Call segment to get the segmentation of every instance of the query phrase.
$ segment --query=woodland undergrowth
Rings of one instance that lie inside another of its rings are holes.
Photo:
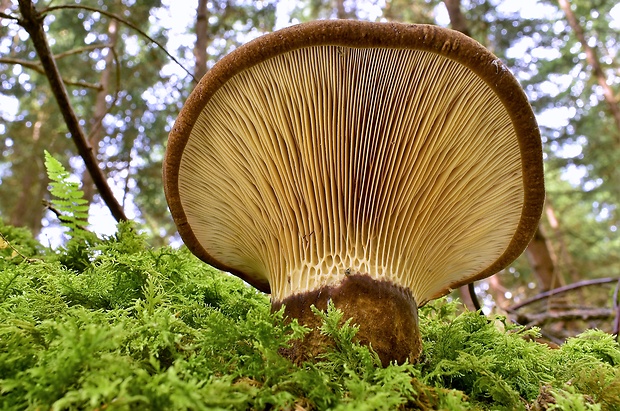
[[[381,367],[375,353],[355,343],[355,326],[345,322],[336,308],[321,314],[324,332],[335,340],[334,349],[317,361],[296,366],[278,353],[307,330],[295,323],[285,324],[281,312],[270,313],[268,297],[235,278],[214,269],[196,259],[185,249],[151,248],[132,225],[123,222],[114,236],[101,239],[85,231],[75,234],[62,249],[45,249],[22,229],[0,225],[3,238],[0,248],[0,409],[106,409],[207,410],[224,409],[247,410],[287,409],[291,410],[512,409],[620,410],[620,348],[611,335],[593,329],[555,349],[534,341],[537,332],[509,324],[503,317],[486,317],[474,312],[461,312],[461,305],[442,298],[420,309],[424,351],[419,363]]]
[[[322,332],[335,340],[332,349],[313,362],[295,365],[279,353],[308,330],[300,325],[284,321],[282,311],[271,313],[268,297],[238,279],[207,266],[185,249],[152,248],[132,223],[119,223],[116,235],[100,238],[84,229],[79,217],[82,210],[76,185],[65,193],[57,186],[62,220],[66,222],[68,241],[59,249],[44,248],[25,230],[0,224],[0,410],[379,410],[620,410],[620,347],[612,336],[596,329],[586,332],[555,349],[536,341],[538,333],[509,323],[505,318],[464,311],[459,302],[440,299],[420,308],[420,326],[423,338],[423,354],[417,363],[381,367],[377,354],[355,342],[356,326],[342,318],[342,313],[331,306],[326,313],[316,312],[323,320]],[[67,186],[60,164],[54,164],[58,184]]]

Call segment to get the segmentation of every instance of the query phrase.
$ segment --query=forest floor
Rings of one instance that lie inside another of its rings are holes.
[[[116,235],[102,239],[78,228],[63,248],[53,250],[42,247],[26,230],[0,225],[0,364],[0,409],[7,410],[104,410],[150,409],[155,410],[419,410],[432,409],[457,410],[620,410],[620,347],[612,335],[592,329],[554,349],[535,341],[538,333],[512,324],[501,316],[486,316],[464,310],[458,302],[441,299],[420,308],[420,325],[423,338],[423,354],[417,363],[382,367],[375,353],[355,342],[355,326],[345,322],[336,308],[321,314],[324,333],[334,340],[333,348],[314,361],[296,365],[279,353],[307,331],[304,327],[283,321],[282,312],[271,313],[268,297],[233,277],[207,266],[184,249],[151,248],[130,224],[120,224]]]

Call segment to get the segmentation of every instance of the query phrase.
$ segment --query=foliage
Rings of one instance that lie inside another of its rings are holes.
[[[2,246],[0,246],[0,267],[3,262],[13,260],[20,261],[18,253],[33,257],[38,256],[41,246],[33,237],[30,231],[24,228],[7,225],[0,218],[0,231],[2,242]]]
[[[442,307],[443,315],[434,304],[427,308],[427,315],[422,317],[427,324],[427,330],[424,351],[428,357],[424,364],[425,376],[424,381],[436,382],[466,391],[472,398],[484,401],[490,400],[502,404],[508,409],[515,409],[522,399],[533,401],[538,394],[540,385],[553,379],[549,365],[538,360],[548,351],[543,344],[531,344],[527,341],[536,333],[508,323],[503,317],[488,318],[475,312],[467,312],[455,318],[451,315],[445,316],[446,312],[454,313],[455,309]],[[515,338],[506,338],[507,334]]]
[[[45,165],[50,183],[50,194],[56,198],[51,200],[51,204],[60,213],[59,218],[64,226],[72,230],[83,230],[88,218],[88,201],[83,198],[84,194],[79,188],[79,183],[70,180],[70,174],[59,161],[52,157],[50,153],[45,150]]]
[[[592,409],[611,410],[620,409],[620,347],[610,335],[592,330],[554,350],[531,340],[537,333],[509,324],[502,317],[488,318],[472,312],[458,313],[460,306],[444,299],[430,303],[419,311],[425,352],[419,363],[381,367],[376,355],[355,341],[357,327],[343,320],[342,313],[331,305],[325,313],[316,311],[323,321],[321,332],[334,339],[333,348],[318,361],[297,366],[279,354],[291,340],[308,332],[304,326],[283,321],[283,311],[271,313],[268,298],[232,276],[217,271],[194,258],[186,249],[152,248],[130,223],[122,223],[116,235],[90,242],[80,237],[74,238],[81,246],[54,250],[32,247],[32,238],[12,234],[14,229],[2,225],[2,232],[14,246],[38,259],[0,262],[0,409],[234,409],[375,410],[414,409],[525,409],[525,405],[535,403],[543,386],[551,387],[555,402],[547,404],[558,409]],[[71,260],[81,260],[80,264],[66,265]]]

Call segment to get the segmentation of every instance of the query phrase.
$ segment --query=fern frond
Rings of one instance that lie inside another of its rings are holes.
[[[87,224],[89,207],[88,202],[84,197],[84,193],[79,187],[78,183],[69,180],[70,174],[59,161],[52,156],[48,151],[45,151],[45,165],[48,176],[50,180],[50,194],[54,197],[51,201],[51,205],[59,212],[59,218],[63,226],[75,231],[81,230],[84,231]]]

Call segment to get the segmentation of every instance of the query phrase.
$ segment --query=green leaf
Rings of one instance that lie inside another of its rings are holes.
[[[89,207],[88,202],[84,197],[83,191],[79,189],[79,184],[69,180],[70,174],[59,161],[54,158],[49,152],[45,151],[45,165],[48,176],[50,180],[50,194],[54,197],[51,201],[52,206],[58,210],[62,216],[60,218],[61,223],[64,227],[69,229],[73,234],[77,233],[84,232],[87,224]]]

